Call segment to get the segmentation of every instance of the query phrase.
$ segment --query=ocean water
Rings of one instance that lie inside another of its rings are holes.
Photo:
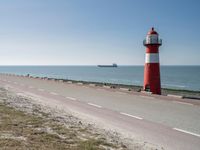
[[[29,74],[33,76],[48,77],[67,79],[87,81],[103,82],[110,83],[117,83],[131,85],[143,85],[143,80],[144,66],[120,66],[116,68],[108,68],[93,66],[0,66],[0,73],[12,73],[20,75],[25,75]],[[180,89],[200,91],[200,66],[161,66],[161,83],[162,87],[176,89]]]

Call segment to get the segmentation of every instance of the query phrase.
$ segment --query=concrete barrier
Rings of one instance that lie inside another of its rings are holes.
[[[83,85],[84,84],[80,82],[76,83],[79,85]]]
[[[170,97],[182,99],[184,97],[180,95],[167,94],[169,95],[166,96]]]
[[[129,89],[127,88],[120,88],[120,90],[125,91],[129,91]]]
[[[103,87],[108,89],[109,88],[111,87],[109,86],[104,85]]]
[[[141,93],[148,94],[152,94],[152,92],[145,91],[141,91]]]
[[[93,84],[89,84],[89,86],[95,87],[97,85]]]

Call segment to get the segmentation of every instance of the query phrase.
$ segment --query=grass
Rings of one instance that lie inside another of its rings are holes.
[[[19,110],[17,110],[11,107],[7,106],[5,102],[0,102],[0,149],[13,150],[17,149],[22,150],[30,149],[33,150],[41,149],[42,150],[99,150],[103,150],[107,148],[118,149],[115,145],[106,141],[106,139],[98,138],[91,138],[91,133],[85,128],[81,128],[77,129],[77,127],[73,128],[68,128],[52,119],[47,118],[47,114],[44,113],[41,117],[31,114],[27,114]],[[85,139],[79,138],[82,133],[86,135]]]

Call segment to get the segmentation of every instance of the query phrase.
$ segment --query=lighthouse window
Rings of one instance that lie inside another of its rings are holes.
[[[150,37],[149,35],[150,43],[157,43],[158,41],[158,36],[156,35],[151,35]]]

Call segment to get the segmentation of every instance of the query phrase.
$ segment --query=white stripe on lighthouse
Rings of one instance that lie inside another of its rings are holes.
[[[145,58],[145,63],[159,63],[159,54],[157,53],[146,53]]]

